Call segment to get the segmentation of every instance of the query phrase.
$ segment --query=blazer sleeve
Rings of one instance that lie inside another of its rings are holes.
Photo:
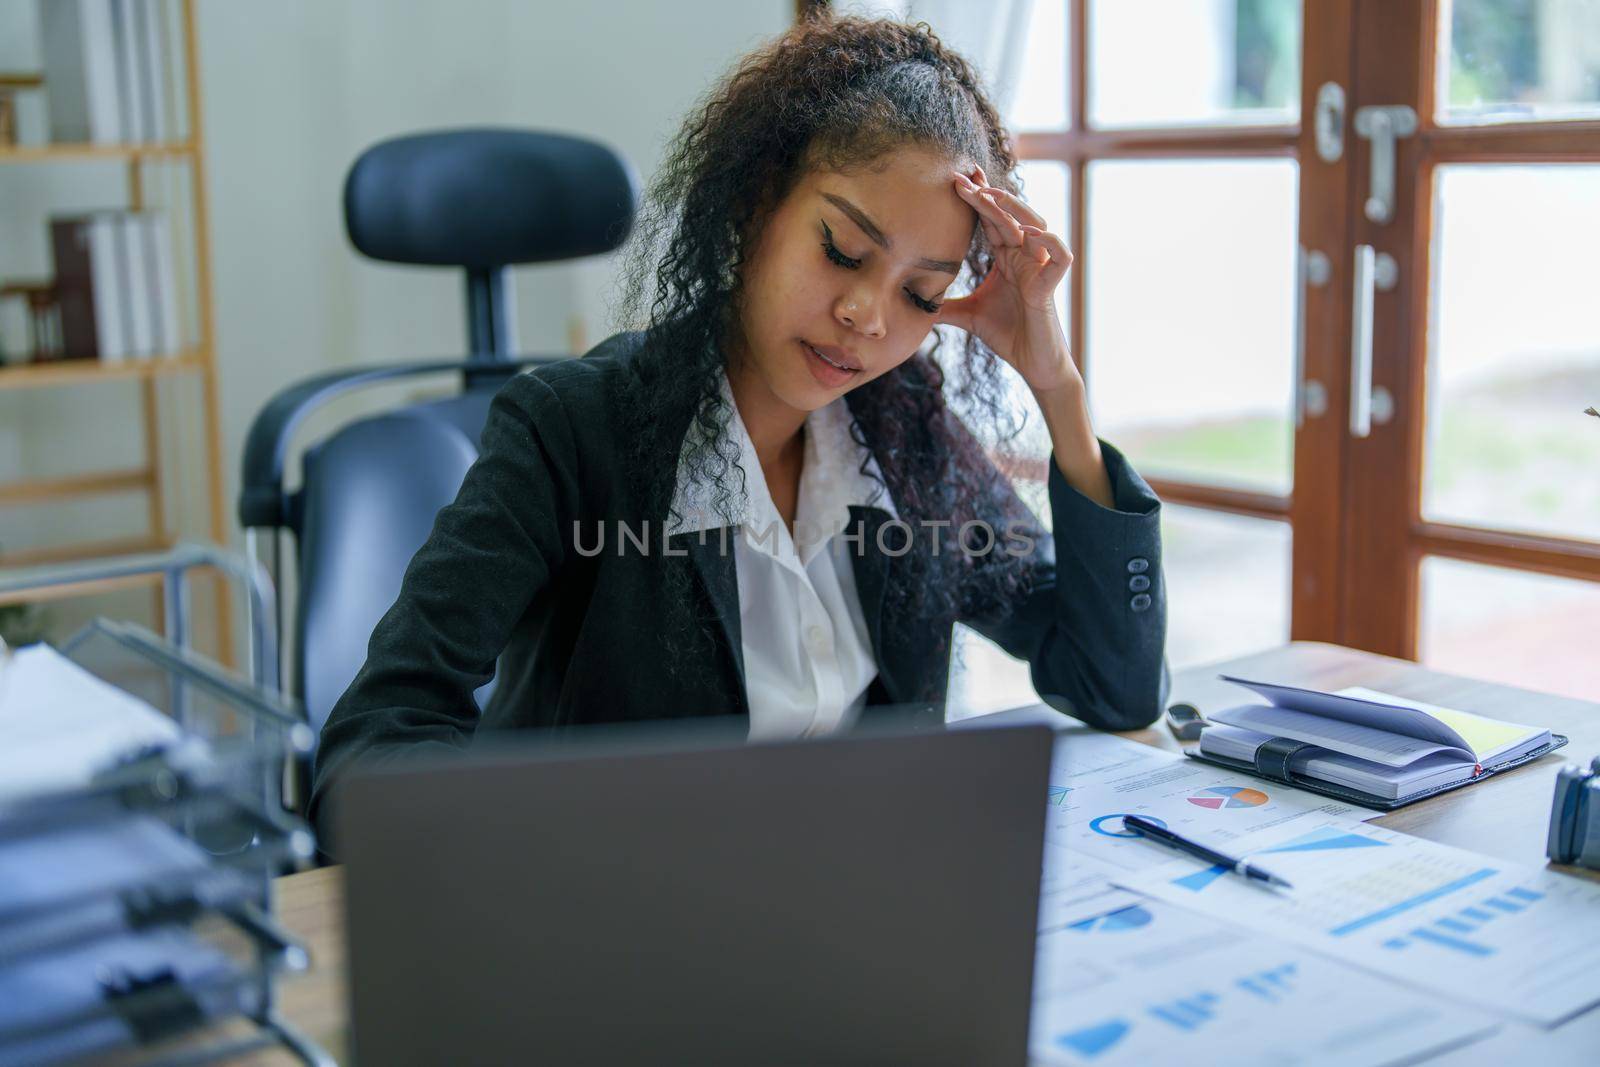
[[[493,678],[497,660],[530,601],[564,563],[578,499],[577,450],[565,406],[547,382],[532,374],[514,377],[494,399],[481,438],[480,456],[466,475],[455,501],[440,511],[429,536],[407,567],[397,599],[372,632],[366,662],[334,707],[321,733],[308,814],[321,830],[331,784],[355,762],[388,759],[433,747],[459,747],[471,739],[479,714],[473,692]]]
[[[1140,729],[1154,722],[1163,708],[1171,679],[1165,663],[1166,599],[1162,570],[1159,499],[1118,450],[1100,442],[1113,494],[1114,508],[1104,508],[1069,486],[1053,460],[1048,462],[1048,488],[1053,534],[1041,530],[1031,512],[1016,500],[1017,520],[1034,537],[1032,580],[1028,593],[1007,609],[961,620],[1029,664],[1034,687],[1046,703],[1097,727],[1110,730]]]

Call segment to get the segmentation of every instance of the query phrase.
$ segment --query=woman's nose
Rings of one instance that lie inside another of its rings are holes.
[[[840,299],[836,305],[836,318],[842,323],[872,339],[880,339],[886,334],[886,327],[877,301],[857,295],[851,295]]]

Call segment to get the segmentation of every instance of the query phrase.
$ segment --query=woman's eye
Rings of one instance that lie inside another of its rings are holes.
[[[828,258],[836,264],[847,269],[857,269],[862,261],[844,255],[829,239],[828,241],[823,242],[822,246]]]
[[[822,243],[822,247],[829,260],[841,267],[852,270],[859,268],[862,260],[850,258],[840,251],[834,243],[831,228],[824,222],[822,226],[826,238]],[[941,306],[939,302],[924,299],[909,289],[904,290],[910,301],[920,310],[929,314],[938,314]]]
[[[831,229],[824,220],[822,227],[825,237],[822,246],[828,258],[834,263],[844,268],[854,270],[860,266],[861,261],[844,255],[835,244]]]

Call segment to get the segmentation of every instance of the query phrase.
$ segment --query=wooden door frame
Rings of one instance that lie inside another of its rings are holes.
[[[1400,285],[1375,299],[1373,383],[1387,387],[1396,399],[1395,419],[1363,441],[1346,436],[1344,452],[1345,487],[1342,511],[1344,590],[1339,643],[1413,660],[1418,650],[1420,563],[1427,555],[1600,582],[1600,544],[1561,537],[1519,533],[1423,520],[1421,509],[1426,420],[1426,388],[1435,170],[1441,163],[1600,163],[1600,122],[1530,122],[1467,127],[1437,125],[1434,116],[1439,34],[1438,1],[1398,4],[1377,0],[1356,0],[1355,63],[1350,110],[1369,104],[1410,104],[1418,111],[1419,131],[1397,144],[1395,215],[1388,225],[1372,224],[1358,209],[1366,192],[1371,144],[1353,138],[1349,193],[1351,246],[1365,242],[1395,257]],[[1329,408],[1343,425],[1348,409],[1348,390],[1343,405]],[[1348,309],[1343,330],[1348,350]]]
[[[1343,426],[1339,414],[1345,409],[1349,329],[1351,244],[1345,207],[1352,166],[1348,121],[1344,152],[1336,162],[1322,162],[1315,149],[1314,115],[1318,88],[1329,81],[1348,89],[1353,69],[1353,0],[1309,0],[1303,7],[1300,122],[1283,127],[1203,127],[1094,129],[1088,121],[1088,0],[1067,0],[1069,28],[1068,89],[1069,129],[1060,132],[1023,134],[1016,137],[1018,158],[1061,161],[1070,171],[1069,244],[1084,262],[1092,256],[1092,237],[1087,222],[1087,165],[1105,159],[1286,158],[1298,161],[1298,239],[1301,246],[1326,253],[1334,269],[1327,285],[1295,294],[1306,320],[1302,378],[1321,380],[1328,392],[1328,410],[1320,417],[1307,417],[1295,434],[1292,491],[1286,495],[1152,476],[1148,480],[1163,501],[1260,519],[1289,522],[1292,533],[1290,609],[1291,639],[1337,641],[1341,634],[1341,564],[1339,525],[1343,487]],[[1070,319],[1069,342],[1082,371],[1088,376],[1093,355],[1087,347],[1086,272],[1079,268],[1069,274]]]
[[[1302,6],[1302,118],[1299,148],[1299,243],[1303,250],[1322,253],[1329,259],[1329,278],[1323,286],[1304,286],[1296,295],[1305,321],[1301,379],[1293,387],[1300,392],[1313,380],[1325,389],[1326,408],[1319,415],[1308,410],[1295,436],[1293,493],[1291,510],[1292,552],[1291,638],[1339,642],[1344,634],[1342,590],[1346,584],[1341,536],[1346,458],[1344,413],[1348,410],[1353,257],[1347,206],[1354,175],[1354,140],[1350,127],[1354,66],[1354,0],[1309,0]],[[1346,102],[1341,123],[1342,150],[1336,161],[1324,161],[1317,151],[1315,126],[1318,93],[1329,83],[1342,88]]]

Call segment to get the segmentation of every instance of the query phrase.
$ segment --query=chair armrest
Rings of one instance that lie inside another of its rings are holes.
[[[364,366],[329,372],[292,384],[272,397],[253,421],[244,443],[238,516],[243,528],[265,527],[280,528],[286,525],[287,503],[282,487],[289,439],[303,418],[317,407],[342,394],[371,385],[438,373],[459,372],[478,380],[498,375],[508,379],[523,368],[559,362],[570,356],[531,356],[502,360],[462,360]]]

